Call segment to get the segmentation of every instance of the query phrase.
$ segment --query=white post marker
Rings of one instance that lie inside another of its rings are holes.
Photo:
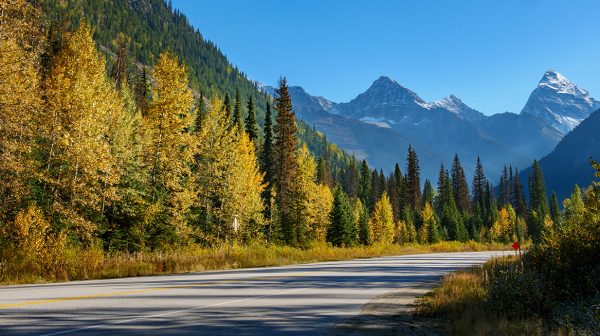
[[[238,216],[234,216],[233,227],[234,233],[238,233],[237,232],[239,228],[239,223],[237,217]]]

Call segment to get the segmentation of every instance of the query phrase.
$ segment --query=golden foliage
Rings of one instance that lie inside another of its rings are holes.
[[[46,112],[41,123],[41,132],[45,140],[42,149],[46,157],[41,177],[50,190],[47,202],[52,211],[68,222],[83,240],[89,241],[95,229],[95,225],[89,220],[87,213],[102,212],[106,203],[116,199],[116,185],[119,180],[119,175],[113,155],[110,142],[112,132],[109,126],[122,117],[123,109],[120,98],[105,73],[105,60],[97,50],[92,37],[93,31],[87,24],[81,23],[80,28],[73,33],[66,33],[64,40],[64,45],[54,60],[52,71],[45,84],[46,94]]]
[[[491,233],[493,237],[493,239],[498,240],[504,242],[508,242],[511,240],[512,228],[512,224],[510,219],[509,212],[506,208],[502,208],[498,213],[498,217],[491,229]]]
[[[386,191],[381,197],[375,205],[374,211],[371,218],[370,223],[372,229],[373,239],[374,242],[378,242],[389,243],[393,241],[394,237],[394,229],[393,214],[392,207]]]

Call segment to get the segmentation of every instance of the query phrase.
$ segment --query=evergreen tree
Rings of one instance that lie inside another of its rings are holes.
[[[258,139],[258,125],[256,120],[256,116],[254,108],[254,102],[252,96],[250,96],[247,105],[247,116],[245,120],[246,133],[252,142],[256,142]]]
[[[339,187],[335,189],[334,195],[333,206],[330,215],[330,225],[327,234],[327,241],[331,243],[335,246],[350,246],[354,243],[353,239],[354,227],[355,225],[348,199],[344,192]]]
[[[436,243],[441,240],[439,230],[439,228],[433,207],[432,208],[431,203],[427,202],[424,206],[421,212],[422,221],[422,225],[420,231],[421,243]]]
[[[273,139],[272,119],[270,103],[267,102],[264,126],[264,131],[263,129],[264,137],[260,160],[261,168],[265,175],[264,179],[267,185],[262,194],[263,202],[265,206],[265,217],[267,221],[267,239],[271,240],[273,232],[272,213],[273,189],[274,162]]]
[[[371,171],[371,187],[370,204],[371,204],[375,205],[380,198],[382,193],[382,190],[380,190],[380,186],[379,176],[378,172],[375,169]]]
[[[422,203],[421,198],[420,175],[420,171],[418,158],[416,153],[413,148],[409,145],[407,157],[407,171],[405,179],[406,183],[405,184],[407,199],[407,204],[414,210],[420,209]]]
[[[242,116],[241,103],[241,99],[239,89],[236,89],[236,92],[234,100],[234,107],[232,119],[232,125],[233,127],[237,127],[238,130],[243,130],[244,128],[242,124]]]
[[[274,151],[275,165],[274,170],[275,192],[284,242],[293,245],[301,244],[304,239],[302,229],[305,224],[297,205],[299,201],[295,199],[298,189],[296,178],[298,173],[297,152],[297,146],[295,114],[292,109],[292,102],[289,93],[286,79],[282,78],[279,83],[279,88],[275,90],[276,95],[274,108],[277,112],[275,130],[275,138]]]
[[[434,203],[434,190],[428,178],[425,181],[423,195],[423,202],[424,202],[423,206],[428,203],[430,204],[430,205]]]
[[[514,177],[513,181],[512,202],[513,207],[516,211],[517,215],[521,217],[526,217],[527,213],[527,205],[525,199],[525,195],[523,189],[519,172],[517,170]]]
[[[366,246],[371,245],[373,241],[371,227],[369,223],[369,213],[367,209],[361,201],[360,206],[360,212],[357,225],[358,225],[359,236],[358,234],[360,244]]]
[[[358,197],[358,193],[359,173],[355,158],[352,157],[346,170],[343,178],[344,184],[344,189],[348,196],[353,197]]]
[[[561,215],[559,206],[557,196],[555,192],[553,192],[551,196],[550,207],[550,216],[554,224],[555,228],[558,228],[562,226],[561,224],[562,220],[561,219]]]
[[[396,163],[395,166],[393,174],[397,186],[399,198],[398,201],[399,202],[398,206],[399,212],[403,211],[405,205],[406,195],[404,176],[402,172],[398,163]]]
[[[360,179],[358,187],[358,195],[361,200],[366,207],[371,211],[372,211],[374,203],[372,203],[371,190],[371,173],[369,168],[365,160],[361,161],[360,174]]]
[[[484,173],[483,167],[480,160],[478,156],[476,165],[472,188],[473,192],[473,203],[478,205],[481,211],[486,211],[485,202],[485,191],[487,183],[487,180]]]
[[[455,203],[458,209],[462,213],[470,213],[471,207],[469,196],[469,190],[464,171],[461,164],[460,160],[457,154],[455,155],[451,171],[452,185],[452,191]]]
[[[401,215],[400,202],[399,197],[400,197],[396,179],[393,174],[387,179],[387,189],[394,215],[394,221],[396,222],[400,219]]]
[[[129,39],[122,33],[119,33],[115,42],[114,42],[117,51],[116,56],[115,62],[111,71],[111,77],[115,83],[117,90],[121,90],[123,83],[127,82],[128,72],[128,52],[127,44],[129,43]]]
[[[146,114],[148,104],[150,88],[148,81],[146,69],[142,68],[137,79],[135,83],[135,100],[137,108],[141,111],[142,115]]]
[[[413,243],[417,241],[417,232],[416,227],[414,223],[414,215],[410,207],[411,206],[406,205],[404,208],[403,213],[403,219],[406,225],[407,231],[408,242]]]
[[[231,119],[231,105],[230,98],[228,93],[226,93],[224,98],[222,110],[224,111],[226,120],[230,121]]]
[[[542,218],[549,214],[549,210],[546,191],[545,184],[542,171],[537,160],[534,160],[531,173],[529,177],[530,210],[531,211],[536,211],[538,215]]]

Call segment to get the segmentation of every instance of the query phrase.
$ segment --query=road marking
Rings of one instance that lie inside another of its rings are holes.
[[[296,292],[313,289],[332,285],[330,284],[321,284],[323,285],[309,287],[299,288],[291,290],[281,291],[276,293],[263,295],[254,297],[223,302],[212,304],[210,305],[194,307],[181,310],[172,311],[158,314],[140,316],[133,318],[94,325],[80,328],[39,335],[42,336],[52,336],[68,334],[81,331],[114,325],[126,323],[145,319],[149,319],[177,314],[202,309],[225,305],[232,303],[244,302],[258,299]],[[352,280],[354,281],[362,281],[371,278],[371,276],[362,278]],[[404,287],[403,285],[398,287]],[[316,273],[321,273],[317,271]]]
[[[0,309],[4,309],[11,308],[60,302],[82,300],[109,297],[121,296],[167,290],[186,288],[200,287],[223,284],[274,279],[307,275],[322,273],[323,272],[313,272],[293,273],[284,275],[262,276],[249,278],[224,280],[201,282],[189,284],[176,285],[156,287],[152,287],[143,289],[125,291],[121,291],[79,296],[48,299],[33,301],[27,301],[4,304],[0,304]]]
[[[51,333],[45,334],[40,335],[42,336],[52,336],[61,335],[92,329],[113,325],[121,324],[135,321],[144,319],[148,319],[172,315],[186,312],[195,310],[208,308],[225,305],[227,304],[248,301],[274,296],[296,292],[312,288],[311,287],[307,287],[305,288],[300,288],[292,290],[282,291],[276,293],[263,295],[249,298],[227,301],[204,306],[194,307],[186,309],[174,311],[151,315],[146,315],[128,319],[122,320],[101,324],[93,325],[85,327],[74,329],[67,330]]]

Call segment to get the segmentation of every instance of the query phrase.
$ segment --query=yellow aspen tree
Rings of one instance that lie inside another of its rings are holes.
[[[168,235],[178,241],[184,242],[191,231],[186,221],[189,210],[197,196],[194,186],[191,168],[195,153],[192,135],[190,131],[193,125],[193,95],[188,86],[188,78],[187,69],[180,65],[177,57],[168,52],[163,52],[153,70],[154,83],[151,89],[152,98],[143,122],[146,133],[145,164],[149,174],[151,205],[152,210],[147,216],[152,222],[157,215],[160,219],[158,230],[161,236]]]
[[[330,188],[325,184],[316,184],[313,192],[309,196],[308,202],[309,210],[309,219],[311,234],[317,241],[323,242],[326,238],[327,228],[329,224],[329,217],[333,204],[333,194]],[[356,219],[354,223],[358,223]]]
[[[224,205],[224,211],[230,219],[237,219],[242,236],[245,240],[250,240],[259,237],[263,230],[262,225],[264,224],[263,215],[263,205],[261,195],[266,186],[264,182],[264,173],[261,173],[258,164],[253,143],[245,132],[236,131],[237,137],[236,151],[230,153],[232,162],[231,169],[226,173],[227,183],[227,188],[223,199]]]
[[[37,118],[40,114],[42,102],[41,98],[39,66],[41,53],[44,45],[44,34],[42,30],[41,12],[28,1],[24,0],[5,0],[0,2],[0,221],[9,222],[30,195],[26,180],[31,177],[33,165],[31,158]]]
[[[394,238],[394,232],[393,211],[387,192],[384,192],[381,197],[375,205],[373,214],[371,220],[371,229],[374,242],[387,243],[391,243]]]
[[[502,208],[498,213],[498,217],[491,229],[492,238],[501,242],[505,243],[510,241],[511,237],[511,232],[512,228],[509,213],[506,208]]]
[[[225,201],[229,194],[229,178],[228,174],[232,171],[235,159],[231,153],[237,153],[237,135],[229,126],[229,121],[222,109],[223,102],[218,97],[213,97],[208,105],[208,109],[202,123],[200,130],[195,135],[195,142],[197,146],[197,158],[195,166],[195,179],[198,191],[202,197],[197,200],[198,204],[194,207],[201,209],[204,213],[204,219],[199,219],[200,222],[204,221],[204,232],[196,232],[207,240],[224,240],[231,232],[231,226],[233,219],[228,211]]]
[[[82,240],[89,242],[96,228],[90,217],[103,211],[105,204],[116,199],[116,187],[119,177],[110,142],[112,131],[110,130],[111,120],[118,119],[123,112],[123,107],[118,93],[106,75],[104,58],[98,51],[92,37],[93,32],[89,25],[82,22],[75,32],[65,34],[64,44],[53,61],[52,71],[45,82],[46,108],[45,117],[42,121],[41,133],[44,138],[42,149],[44,156],[41,177],[46,186],[45,204],[57,215],[62,223],[70,226]]]

